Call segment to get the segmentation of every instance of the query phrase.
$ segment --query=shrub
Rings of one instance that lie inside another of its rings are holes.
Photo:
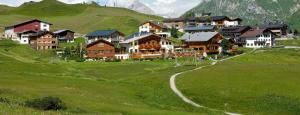
[[[74,61],[79,62],[84,62],[86,60],[83,58],[78,58]]]
[[[243,54],[244,52],[245,51],[239,50],[235,53],[239,54]]]
[[[0,103],[9,103],[9,100],[6,98],[0,97]]]
[[[37,109],[44,110],[61,110],[66,109],[65,105],[64,104],[61,99],[60,99],[56,97],[42,97],[44,98],[40,98],[26,101],[25,104],[25,106]]]

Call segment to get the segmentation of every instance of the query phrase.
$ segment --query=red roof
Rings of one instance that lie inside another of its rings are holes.
[[[46,23],[50,25],[53,25],[51,23],[45,22],[37,19],[33,19],[33,20],[26,21],[18,24],[12,25],[14,26],[4,27],[7,28],[16,27],[27,24],[35,22],[41,22]]]
[[[269,30],[265,29],[251,29],[249,30],[240,36],[243,37],[255,37],[262,34],[267,31]]]

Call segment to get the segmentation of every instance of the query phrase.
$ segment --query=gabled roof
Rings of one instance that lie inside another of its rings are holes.
[[[213,21],[214,21],[227,20],[225,19],[229,20],[231,19],[226,16],[213,16],[211,17]]]
[[[117,32],[118,33],[123,36],[124,36],[124,34],[120,32],[115,29],[111,30],[97,30],[86,35],[88,37],[96,37],[100,36],[105,37],[112,35],[112,34]]]
[[[62,33],[68,31],[74,33],[76,33],[74,31],[67,29],[60,29],[62,30],[58,30],[52,33],[57,34]]]
[[[149,23],[162,28],[166,28],[167,27],[163,26],[163,24],[156,21],[147,21],[143,23],[139,26],[146,24],[147,23]]]
[[[215,26],[213,25],[203,25],[201,26],[189,26],[184,29],[186,31],[195,31],[199,30],[200,31],[213,30],[215,29]]]
[[[268,25],[264,25],[260,26],[260,28],[273,29],[283,28],[287,28],[287,25],[285,24],[270,24]]]
[[[126,40],[120,43],[131,43],[131,42],[139,40],[150,36],[160,37],[160,36],[153,34],[148,34],[144,35],[136,37],[131,38]]]
[[[45,34],[49,34],[54,35],[54,33],[50,31],[38,31],[38,32],[31,35],[29,36],[32,37],[39,37],[45,35]]]
[[[187,20],[184,18],[167,18],[162,21],[164,22],[183,22]]]
[[[19,26],[27,24],[34,22],[42,22],[50,25],[54,25],[53,24],[46,22],[36,19],[31,20],[27,21],[21,23],[10,26],[4,28],[10,28]]]
[[[115,45],[105,40],[100,39],[98,40],[97,40],[91,43],[87,44],[87,47],[90,47],[98,43],[102,42],[108,44],[112,46],[113,46]]]
[[[264,33],[268,31],[271,33],[273,32],[269,31],[271,30],[258,28],[256,29],[251,29],[246,32],[240,36],[244,38],[247,37],[255,37]]]
[[[237,26],[235,27],[225,27],[220,30],[221,33],[241,33],[243,31],[251,29],[251,27],[249,26]]]
[[[219,34],[218,32],[199,32],[197,33],[191,33],[193,34],[188,33],[184,34],[181,38],[181,40],[184,40],[186,42],[201,42],[208,41],[214,37],[215,36]]]

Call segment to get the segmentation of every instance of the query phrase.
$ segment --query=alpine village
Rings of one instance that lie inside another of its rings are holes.
[[[0,115],[133,115],[290,115],[300,115],[300,33],[300,0],[294,0],[32,0],[0,0]]]
[[[169,18],[161,21],[155,20],[151,20],[141,23],[138,28],[138,32],[134,33],[126,37],[124,33],[116,29],[98,30],[85,34],[82,36],[76,36],[76,32],[69,29],[51,30],[52,23],[37,19],[34,19],[23,22],[18,22],[14,25],[5,27],[4,38],[19,42],[21,44],[27,44],[36,50],[43,50],[54,49],[58,55],[63,56],[66,52],[66,47],[59,47],[59,43],[72,43],[77,38],[84,38],[86,45],[80,44],[80,53],[85,60],[110,60],[145,59],[168,58],[183,57],[187,57],[195,55],[202,58],[206,57],[210,54],[220,54],[225,52],[229,54],[237,54],[237,47],[256,48],[268,48],[276,47],[276,40],[293,39],[293,34],[288,32],[288,26],[285,24],[275,24],[256,26],[242,24],[243,19],[237,18],[233,18],[226,16],[214,16],[210,13],[203,13],[202,15],[188,18]],[[179,39],[174,41],[174,36]],[[181,36],[177,36],[177,33],[181,33]]]

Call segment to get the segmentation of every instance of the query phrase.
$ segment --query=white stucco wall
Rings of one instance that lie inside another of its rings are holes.
[[[46,23],[41,22],[40,25],[40,29],[43,30],[50,31],[50,25]]]
[[[251,48],[257,48],[270,47],[275,45],[274,43],[274,39],[272,39],[271,34],[270,35],[266,37],[264,36],[254,37],[250,38],[246,38],[246,47]],[[265,45],[260,45],[256,44],[255,46],[255,41],[266,41]]]

